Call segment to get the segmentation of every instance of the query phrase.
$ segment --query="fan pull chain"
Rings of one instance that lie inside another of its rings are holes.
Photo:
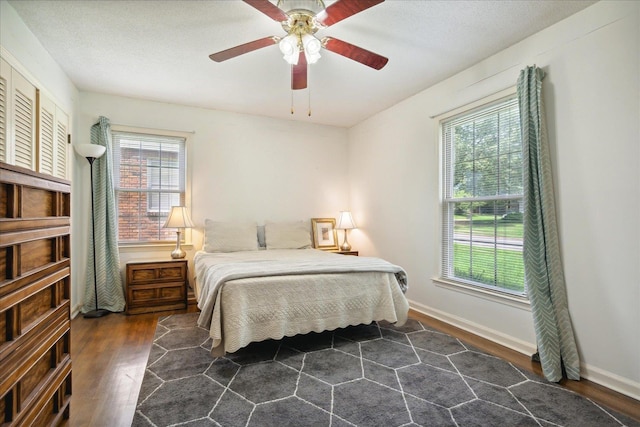
[[[308,101],[308,117],[311,117],[311,94],[310,75],[310,68],[311,68],[308,63],[307,68],[307,81]]]
[[[293,99],[294,92],[292,88],[291,91],[291,105],[290,110],[292,116],[294,114]]]

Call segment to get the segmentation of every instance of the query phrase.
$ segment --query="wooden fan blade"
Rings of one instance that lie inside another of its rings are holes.
[[[272,3],[267,0],[242,0],[246,3],[268,16],[272,19],[276,21],[280,22],[288,20],[286,13]]]
[[[323,11],[319,12],[316,16],[316,21],[323,26],[326,27],[330,26],[342,20],[360,12],[383,2],[385,0],[338,0],[329,6]]]
[[[377,70],[381,69],[388,63],[388,58],[382,56],[362,48],[341,40],[329,37],[325,37],[322,41],[323,47],[328,50],[341,55]]]
[[[250,42],[231,48],[209,55],[210,59],[217,62],[221,62],[252,51],[272,45],[277,43],[279,39],[274,36],[270,36],[272,37],[267,37]]]
[[[298,61],[297,65],[291,65],[292,73],[292,77],[291,86],[292,90],[296,90],[303,89],[307,88],[307,62],[305,57],[304,52],[300,52]]]

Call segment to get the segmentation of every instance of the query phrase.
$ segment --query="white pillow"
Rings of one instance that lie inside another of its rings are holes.
[[[205,228],[204,251],[209,252],[225,252],[248,251],[258,250],[257,231],[257,224],[254,222],[222,222],[205,219]]]
[[[311,247],[311,238],[309,221],[296,221],[294,222],[283,222],[279,223],[269,222],[265,222],[265,231],[266,249],[302,249]]]

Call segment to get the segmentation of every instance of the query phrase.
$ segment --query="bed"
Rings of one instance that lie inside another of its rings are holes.
[[[194,260],[196,277],[194,290],[201,312],[198,321],[199,326],[209,329],[212,340],[212,355],[217,356],[236,351],[252,342],[327,330],[384,320],[401,325],[406,321],[409,307],[404,294],[407,286],[406,273],[402,268],[377,258],[348,256],[307,248],[281,248],[274,242],[269,250],[268,227],[266,248],[250,246],[251,250],[236,250],[228,252],[213,249],[208,243],[205,230],[205,247],[196,253]],[[235,249],[247,249],[236,244]],[[291,242],[283,246],[297,246]]]

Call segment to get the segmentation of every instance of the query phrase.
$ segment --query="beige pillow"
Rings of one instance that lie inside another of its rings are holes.
[[[309,221],[296,221],[294,222],[265,222],[265,233],[266,249],[302,249],[311,247],[311,238]]]
[[[257,229],[257,224],[254,222],[222,222],[205,219],[204,251],[209,252],[226,252],[249,251],[258,250]]]

